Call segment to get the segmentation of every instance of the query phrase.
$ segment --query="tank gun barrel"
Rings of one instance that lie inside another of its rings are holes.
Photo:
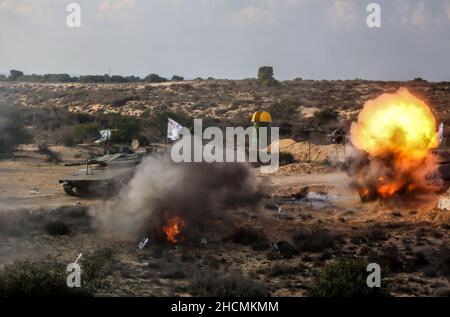
[[[75,162],[66,162],[65,161],[64,166],[70,167],[71,166],[78,166],[91,165],[95,164],[100,165],[106,165],[105,162],[98,161],[97,159],[88,159],[90,160],[86,160]]]

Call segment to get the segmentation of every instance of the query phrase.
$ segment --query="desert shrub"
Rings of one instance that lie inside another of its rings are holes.
[[[25,128],[25,120],[24,116],[21,111],[14,107],[8,106],[4,103],[0,103],[0,157],[5,156],[11,156],[13,153],[16,147],[20,144],[26,143],[31,141],[31,137]]]
[[[213,270],[206,270],[195,273],[191,279],[189,287],[192,295],[203,297],[265,297],[270,296],[270,293],[265,285],[258,281],[249,278],[237,272],[225,272]]]
[[[296,267],[292,266],[292,265],[276,263],[274,266],[272,266],[269,272],[269,275],[274,277],[278,276],[291,275],[296,273],[297,271]]]
[[[115,253],[113,249],[109,248],[104,248],[96,251],[90,255],[85,258],[81,260],[82,277],[84,285],[88,288],[93,292],[97,289],[101,287],[105,278],[111,274],[113,270],[113,266],[115,259]]]
[[[369,288],[366,283],[367,276],[366,265],[363,261],[351,259],[340,259],[323,267],[314,280],[311,288],[308,292],[308,296],[317,297],[363,297],[375,294],[375,289]]]
[[[330,107],[326,107],[326,108],[320,110],[314,113],[314,118],[320,122],[326,122],[330,121],[337,120],[339,116],[339,114],[337,111]]]
[[[240,227],[231,235],[230,240],[235,243],[251,246],[254,250],[265,250],[268,246],[268,240],[266,236],[262,230],[255,229],[248,227]]]
[[[197,259],[197,257],[196,256],[191,253],[193,252],[187,251],[186,250],[181,254],[180,259],[183,262],[189,262],[191,263],[196,261]]]
[[[274,121],[286,120],[291,121],[295,116],[297,112],[298,106],[296,102],[294,100],[290,99],[284,99],[282,100],[274,103],[269,106],[267,110],[272,116]]]
[[[111,137],[112,142],[119,142],[130,143],[133,139],[138,137],[140,132],[140,123],[138,119],[132,117],[117,115],[113,116],[112,125],[115,130]]]
[[[87,296],[91,294],[85,289],[68,288],[66,284],[66,276],[63,270],[58,270],[54,268],[48,268],[38,264],[27,261],[18,261],[10,265],[6,265],[0,272],[0,297],[21,296]]]
[[[161,277],[168,279],[181,279],[186,277],[186,275],[185,271],[181,268],[177,267],[168,267],[162,272]]]
[[[73,131],[74,137],[78,143],[85,142],[89,142],[95,139],[98,135],[101,128],[97,123],[83,123],[74,126]]]
[[[295,158],[294,157],[291,153],[287,152],[280,152],[279,155],[279,163],[281,166],[291,164],[295,162]]]
[[[380,264],[381,268],[385,271],[391,273],[397,273],[405,271],[405,266],[401,255],[398,248],[394,245],[390,245],[383,248],[381,254],[373,258],[373,261]]]
[[[45,227],[46,232],[50,235],[55,236],[67,235],[70,234],[70,228],[65,222],[58,220],[54,220],[56,221],[51,221],[46,224]]]
[[[443,275],[450,278],[450,248],[447,246],[442,246],[437,250],[428,254],[428,258],[431,263],[426,267],[424,268],[424,272],[426,276],[435,277],[433,276]]]
[[[296,250],[316,253],[321,252],[327,249],[335,249],[341,238],[340,236],[331,234],[326,230],[318,228],[315,228],[311,230],[301,230],[293,237],[293,241],[297,249]]]
[[[123,106],[128,102],[136,99],[135,97],[131,96],[124,96],[120,97],[113,99],[110,101],[110,105],[114,107],[119,107]]]

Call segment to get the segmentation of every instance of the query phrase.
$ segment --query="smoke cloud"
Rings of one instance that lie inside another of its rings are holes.
[[[117,197],[89,210],[91,214],[95,218],[100,229],[119,238],[126,239],[138,239],[145,236],[157,239],[161,237],[161,229],[168,218],[177,216],[183,219],[190,234],[200,231],[207,222],[219,213],[223,216],[226,210],[235,207],[253,205],[259,202],[262,197],[261,189],[256,184],[253,173],[246,165],[237,163],[188,163],[178,164],[174,163],[168,158],[147,157],[137,168],[135,175],[129,184],[123,188]]]

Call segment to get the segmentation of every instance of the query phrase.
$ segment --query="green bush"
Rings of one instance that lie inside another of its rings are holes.
[[[194,274],[194,275],[190,283],[190,290],[192,295],[202,297],[265,297],[270,296],[270,293],[265,285],[258,281],[251,279],[236,272],[226,272],[211,270],[205,270]]]
[[[308,293],[308,296],[317,297],[363,297],[377,294],[377,288],[369,288],[366,283],[366,280],[369,273],[366,270],[366,263],[360,260],[350,259],[340,259],[325,266],[314,279],[313,284]]]
[[[114,131],[111,138],[112,142],[117,142],[130,143],[134,138],[138,138],[141,129],[140,127],[140,123],[138,119],[132,117],[124,116],[116,115],[118,116],[113,116],[112,124]]]
[[[314,113],[314,118],[318,120],[320,122],[326,122],[330,121],[337,120],[339,116],[339,114],[337,111],[330,107],[327,107]]]
[[[105,278],[112,273],[114,263],[115,259],[115,253],[113,249],[109,248],[104,248],[96,251],[92,254],[81,260],[82,278],[82,282],[91,292],[95,292],[98,288],[102,286]]]
[[[327,249],[334,249],[341,239],[341,237],[330,233],[326,230],[318,228],[314,228],[310,230],[301,230],[293,237],[293,241],[297,249],[296,250],[316,253],[321,252]]]
[[[284,120],[292,121],[292,119],[296,116],[298,107],[298,104],[293,100],[287,99],[283,99],[282,101],[276,102],[269,106],[267,110],[272,116],[273,120],[277,121]]]
[[[41,265],[27,261],[18,261],[10,265],[6,265],[0,272],[0,297],[27,296],[87,296],[91,294],[84,289],[69,288],[66,284],[66,276],[64,271],[53,268],[47,268]]]
[[[73,129],[73,133],[74,137],[78,143],[87,142],[89,142],[97,138],[100,130],[101,130],[101,126],[96,123],[83,123],[81,124],[75,125]]]

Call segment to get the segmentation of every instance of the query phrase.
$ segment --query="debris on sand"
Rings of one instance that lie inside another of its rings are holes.
[[[446,193],[448,194],[443,195],[439,198],[438,205],[438,209],[446,210],[450,210],[450,190]]]
[[[142,239],[139,244],[138,246],[139,250],[143,250],[145,246],[146,246],[149,241],[150,240],[146,237],[147,238]]]
[[[37,188],[33,188],[28,192],[31,194],[39,194],[40,192],[41,191]]]

